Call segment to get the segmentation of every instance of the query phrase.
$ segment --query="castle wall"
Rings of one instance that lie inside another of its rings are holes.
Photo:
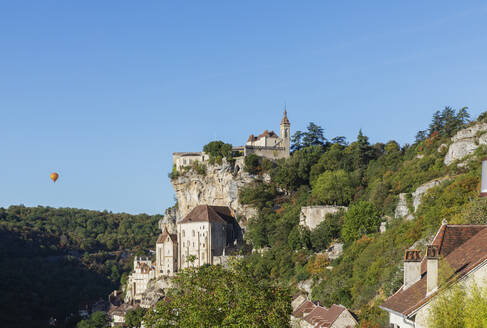
[[[250,146],[246,145],[244,149],[244,153],[246,157],[247,155],[251,154],[254,154],[265,158],[272,159],[278,159],[291,157],[290,156],[289,150],[284,147],[266,147]]]

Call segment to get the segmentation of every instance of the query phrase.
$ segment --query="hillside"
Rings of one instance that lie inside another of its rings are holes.
[[[484,140],[487,130],[484,125],[485,113],[471,123],[465,108],[457,111],[447,107],[441,112],[436,112],[428,129],[419,131],[415,142],[411,145],[400,145],[393,140],[386,143],[370,144],[366,136],[360,131],[356,141],[347,144],[341,136],[327,141],[322,130],[312,126],[305,132],[297,132],[293,138],[295,150],[290,159],[277,161],[274,165],[258,165],[250,169],[270,174],[272,183],[257,182],[240,191],[241,202],[258,208],[258,215],[248,222],[247,241],[257,248],[265,248],[263,254],[253,254],[245,258],[258,273],[263,273],[287,285],[293,286],[295,291],[305,282],[312,287],[311,297],[325,305],[342,304],[358,313],[363,327],[386,326],[386,313],[377,307],[402,284],[402,257],[405,249],[417,242],[425,243],[439,227],[444,219],[452,223],[487,223],[487,203],[478,197],[480,177],[480,160],[487,152]],[[330,216],[315,229],[311,231],[299,225],[300,208],[309,205],[346,205],[350,210]],[[330,262],[324,252],[332,242],[344,242],[344,252],[340,258]],[[382,221],[386,223],[387,231],[381,234],[378,229]],[[396,215],[396,207],[400,204],[404,215]],[[466,143],[470,146],[463,152],[458,152]],[[302,140],[315,140],[305,144]]]
[[[157,223],[163,216],[133,215],[65,208],[57,209],[46,207],[29,208],[22,206],[12,206],[7,209],[0,208],[0,286],[1,290],[0,299],[1,308],[0,319],[3,327],[46,327],[50,317],[57,318],[57,327],[72,327],[79,319],[77,312],[84,305],[93,303],[101,298],[105,299],[107,294],[120,286],[120,280],[123,274],[131,269],[131,259],[134,253],[143,252],[153,247],[158,232]],[[75,315],[65,320],[70,314]]]

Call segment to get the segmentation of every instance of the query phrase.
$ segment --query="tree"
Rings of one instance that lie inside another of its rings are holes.
[[[143,323],[147,328],[177,327],[185,328],[202,327],[290,327],[289,318],[292,310],[290,305],[291,299],[289,291],[284,288],[275,286],[271,281],[253,273],[249,266],[241,262],[234,262],[228,270],[220,266],[204,266],[196,268],[189,268],[179,272],[173,280],[173,288],[168,290],[166,298],[158,303],[153,311],[148,311]]]
[[[335,214],[328,214],[325,219],[312,230],[310,234],[310,239],[312,247],[314,251],[321,251],[328,248],[333,239],[339,238],[340,234],[341,222],[340,222],[344,212],[340,212]]]
[[[246,156],[244,160],[245,167],[244,168],[245,171],[251,174],[258,174],[260,170],[259,164],[260,165],[260,157],[254,154],[250,154]]]
[[[136,308],[137,309],[127,311],[126,315],[125,316],[125,325],[131,328],[140,328],[143,320],[144,314],[145,316],[146,311],[144,308],[140,307]]]
[[[351,179],[345,170],[339,170],[335,171],[324,171],[313,184],[312,193],[313,198],[321,204],[333,205],[348,205],[352,199],[354,191]]]
[[[298,130],[294,133],[291,140],[291,149],[293,152],[307,147],[314,146],[322,146],[326,145],[327,140],[324,136],[324,129],[312,122],[308,124],[306,133]],[[338,137],[340,141],[344,142],[344,137]]]
[[[380,224],[380,217],[373,203],[361,201],[354,204],[349,208],[344,217],[344,223],[342,229],[342,237],[345,242],[349,243],[359,239],[362,235],[374,232],[377,232]]]
[[[79,328],[104,328],[108,326],[109,321],[105,313],[100,311],[96,312],[95,312],[87,319],[83,320],[78,323],[76,327]]]
[[[222,159],[225,158],[228,160],[232,158],[232,146],[231,144],[227,144],[222,141],[212,141],[203,147],[203,151],[208,154],[209,154],[210,158],[210,163],[212,163],[216,162],[220,164],[221,164]]]

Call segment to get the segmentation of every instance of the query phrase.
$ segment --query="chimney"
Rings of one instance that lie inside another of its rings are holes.
[[[427,295],[434,292],[438,289],[438,271],[439,253],[438,246],[434,245],[428,245],[426,253],[427,263]]]
[[[408,288],[415,283],[420,280],[421,276],[421,254],[419,250],[413,250],[409,249],[405,251],[404,258],[404,284],[403,288],[404,290]]]
[[[483,158],[482,160],[481,171],[481,186],[480,197],[486,197],[487,195],[487,158]]]

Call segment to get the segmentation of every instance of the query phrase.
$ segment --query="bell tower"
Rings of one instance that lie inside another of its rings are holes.
[[[280,137],[282,140],[282,144],[286,149],[286,150],[289,155],[290,149],[290,123],[287,117],[287,110],[285,106],[284,113],[283,118],[282,118],[280,126]]]

